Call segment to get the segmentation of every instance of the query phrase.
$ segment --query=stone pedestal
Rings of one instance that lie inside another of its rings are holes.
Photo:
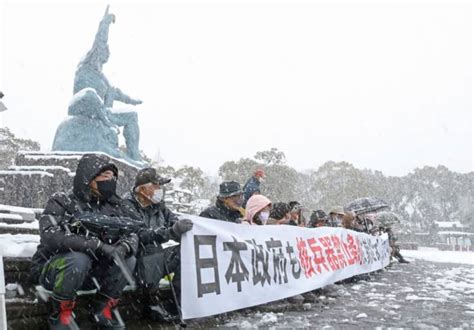
[[[4,171],[0,171],[0,200],[2,204],[21,206],[31,208],[43,208],[49,198],[53,193],[62,191],[67,192],[72,189],[72,182],[78,162],[84,153],[78,152],[20,152],[16,155],[15,165]],[[139,168],[121,159],[111,158],[113,163],[119,168],[119,175],[117,191],[120,196],[133,187],[136,174]]]

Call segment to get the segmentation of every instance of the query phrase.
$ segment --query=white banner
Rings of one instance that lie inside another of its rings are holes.
[[[181,291],[182,313],[184,319],[196,318],[218,314],[282,299],[316,289],[359,274],[375,271],[388,265],[390,257],[389,245],[387,235],[376,237],[340,228],[323,227],[317,228],[306,228],[284,225],[252,226],[190,216],[194,224],[192,231],[185,233],[181,241]]]

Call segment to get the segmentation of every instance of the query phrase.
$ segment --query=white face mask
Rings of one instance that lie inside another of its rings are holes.
[[[163,191],[162,189],[158,189],[156,190],[155,190],[153,195],[150,199],[150,200],[153,204],[157,204],[161,202],[163,197]]]
[[[262,183],[266,180],[262,177],[259,177],[258,180],[261,184]]]
[[[330,223],[334,226],[338,226],[340,223],[339,217],[337,215],[333,214],[330,217]]]
[[[263,225],[265,225],[269,217],[269,213],[271,212],[267,211],[262,211],[259,215],[259,219],[260,219]]]

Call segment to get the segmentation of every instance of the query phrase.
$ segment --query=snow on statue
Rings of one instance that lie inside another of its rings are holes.
[[[57,129],[52,149],[62,151],[101,151],[115,157],[119,157],[136,163],[141,161],[139,150],[139,130],[137,113],[133,110],[119,111],[114,111],[113,106],[114,101],[118,101],[132,105],[142,104],[141,100],[132,98],[116,87],[112,86],[102,71],[103,65],[108,61],[110,54],[108,43],[108,36],[110,24],[115,22],[115,15],[108,13],[108,7],[101,22],[92,47],[78,65],[75,76],[73,92],[74,96],[68,109],[69,118],[63,121]],[[118,135],[122,126],[126,145],[126,154],[121,151],[118,144]]]

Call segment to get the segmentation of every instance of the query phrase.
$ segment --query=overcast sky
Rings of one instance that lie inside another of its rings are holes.
[[[275,147],[285,152],[289,165],[301,170],[317,168],[328,160],[347,161],[358,167],[380,170],[388,175],[405,175],[416,167],[444,165],[458,172],[473,172],[472,55],[472,5],[468,2],[452,1],[434,4],[425,1],[414,4],[407,1],[350,2],[240,1],[165,1],[134,3],[110,1],[79,2],[71,3],[3,1],[1,7],[1,44],[0,88],[6,95],[4,102],[10,108],[0,118],[16,135],[39,141],[43,150],[50,150],[56,128],[66,116],[76,65],[90,48],[107,3],[111,4],[110,11],[116,15],[116,23],[111,25],[109,41],[111,56],[103,71],[112,83],[133,97],[143,99],[143,104],[137,107],[141,132],[140,148],[153,158],[159,151],[166,164],[199,166],[209,174],[215,174],[224,161],[254,156],[255,152]]]

